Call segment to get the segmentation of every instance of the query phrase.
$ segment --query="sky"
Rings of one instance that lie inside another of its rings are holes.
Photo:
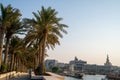
[[[66,29],[68,32],[68,34],[63,36],[65,37],[61,39],[60,40],[61,44],[60,46],[56,46],[54,50],[48,50],[47,53],[50,56],[45,59],[55,59],[59,61],[60,62],[68,63],[69,61],[74,59],[75,56],[77,56],[79,60],[82,60],[87,61],[88,64],[96,64],[103,65],[106,61],[107,53],[109,56],[110,60],[113,65],[117,65],[120,66],[120,61],[119,63],[120,57],[120,0],[0,0],[0,4],[1,3],[5,6],[6,6],[11,3],[12,7],[20,9],[20,10],[22,14],[22,18],[33,18],[32,12],[36,12],[41,10],[41,6],[43,6],[46,8],[51,7],[57,11],[58,13],[57,17],[61,17],[64,19],[60,22],[69,26],[70,27]]]

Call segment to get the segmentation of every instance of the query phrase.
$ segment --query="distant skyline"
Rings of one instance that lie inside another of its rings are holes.
[[[28,0],[30,1],[24,0],[0,0],[0,4],[1,3],[5,6],[11,3],[12,7],[20,9],[23,18],[33,18],[32,12],[37,12],[37,10],[41,10],[41,6],[48,7],[50,6],[51,7],[58,11],[58,17],[62,17],[63,19],[62,23],[66,24],[70,27],[67,29],[68,33],[66,36],[65,34],[63,39],[60,39],[61,45],[56,47],[52,52],[52,50],[48,50],[47,52],[49,56],[45,59],[55,59],[59,61],[59,62],[63,62],[68,63],[71,59],[72,61],[76,55],[78,58],[79,59],[84,60],[88,62],[88,64],[98,64],[103,65],[106,61],[107,53],[109,56],[110,60],[113,65],[117,65],[120,66],[120,61],[119,63],[120,57],[120,0],[59,0],[61,1],[55,0]]]

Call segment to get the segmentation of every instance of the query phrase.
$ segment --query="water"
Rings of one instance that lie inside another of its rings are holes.
[[[83,76],[83,79],[81,79],[70,77],[65,77],[65,80],[101,80],[101,79],[106,77],[103,75],[87,75]]]

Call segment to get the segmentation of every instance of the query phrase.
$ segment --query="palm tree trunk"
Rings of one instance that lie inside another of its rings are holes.
[[[8,55],[9,47],[10,37],[7,37],[5,49],[5,57],[4,62],[7,66],[8,60]]]
[[[10,71],[14,70],[14,63],[15,65],[14,60],[14,54],[12,54],[11,59],[10,70]]]
[[[13,70],[16,70],[17,62],[16,56],[14,54],[14,59],[13,66]]]
[[[21,72],[22,68],[22,64],[19,58],[19,62],[18,67],[19,72]]]
[[[15,67],[17,73],[18,71],[18,60],[16,56],[16,67],[15,65],[16,69]]]
[[[39,60],[38,55],[35,55],[35,70],[37,68],[39,64]]]
[[[0,30],[0,66],[1,68],[2,59],[2,55],[3,43],[5,30],[4,31],[1,27]]]
[[[39,62],[39,66],[41,63],[41,50],[42,52],[41,47],[42,47],[40,43],[39,46],[39,52],[38,50],[39,54],[38,52],[39,58],[38,56]]]
[[[34,71],[36,68],[36,58],[34,56]]]
[[[42,48],[41,61],[41,68],[40,72],[41,70],[40,74],[44,74],[45,72],[45,66],[44,62],[45,58],[44,55],[45,57],[46,47],[47,36],[46,32],[44,38],[44,44],[43,42]]]
[[[16,65],[17,63],[16,67],[17,69],[16,70],[18,73],[19,69],[19,58],[17,57],[16,61],[17,59],[16,63],[17,61]]]

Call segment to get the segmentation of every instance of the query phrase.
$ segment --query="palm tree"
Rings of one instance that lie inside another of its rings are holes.
[[[6,44],[5,49],[5,55],[4,62],[6,65],[8,61],[8,57],[9,45],[10,40],[13,35],[13,34],[17,34],[22,33],[23,26],[21,26],[21,23],[19,19],[17,20],[13,23],[11,25],[8,29],[7,27],[6,33],[6,37],[5,35],[6,41],[5,46]]]
[[[27,47],[26,46],[24,43],[24,40],[17,37],[18,36],[14,36],[11,38],[10,45],[10,50],[9,51],[10,55],[9,53],[11,61],[10,62],[10,71],[14,70],[19,71],[23,70],[22,71],[24,70],[23,67],[28,69],[33,68],[34,68],[34,61],[36,57],[37,51],[38,48],[37,48],[36,44],[31,46]]]
[[[11,25],[12,21],[13,23],[16,18],[17,17],[19,17],[17,16],[22,14],[19,14],[19,10],[11,7],[11,5],[9,5],[6,7],[4,7],[1,3],[0,5],[0,9],[1,13],[0,18],[0,65],[1,67],[2,55],[3,43],[4,37],[6,30],[10,25]]]
[[[45,73],[44,70],[44,58],[45,58],[44,56],[46,51],[46,47],[52,45],[53,48],[57,42],[58,45],[59,43],[59,37],[62,38],[63,36],[61,32],[66,33],[68,32],[63,28],[69,27],[67,25],[63,24],[62,24],[59,22],[63,19],[61,18],[59,18],[55,15],[57,15],[57,11],[56,13],[55,9],[53,9],[50,7],[46,9],[45,9],[43,6],[41,11],[38,11],[38,13],[33,12],[33,14],[35,18],[31,19],[24,19],[25,23],[28,25],[33,27],[33,29],[31,33],[33,32],[35,32],[33,33],[37,35],[33,37],[36,38],[38,42],[39,49],[39,53],[41,53],[41,64],[38,66],[41,66],[40,74],[44,74]]]
[[[15,55],[21,50],[19,50],[20,44],[20,40],[16,35],[14,38],[13,36],[10,42],[10,50],[9,51],[11,60],[10,63],[10,71],[13,70],[15,70],[15,66],[16,62],[15,64],[16,60],[15,61],[16,57]]]
[[[12,36],[18,34],[25,34],[23,33],[27,31],[27,27],[23,25],[21,21],[20,20],[20,16],[18,16],[16,20],[12,23],[11,23],[10,27],[7,28],[6,33],[6,37],[5,35],[6,39],[6,43],[4,44],[6,44],[5,51],[5,56],[4,63],[7,64],[8,60],[8,55],[9,47],[9,43]]]
[[[24,65],[27,61],[25,57],[26,57],[25,51],[26,52],[27,52],[25,46],[23,42],[23,39],[21,39],[17,36],[16,36],[12,37],[12,38],[10,42],[10,50],[9,51],[10,55],[9,53],[11,61],[10,62],[10,71],[15,70],[15,68],[19,69],[17,68],[22,67],[18,65]]]

